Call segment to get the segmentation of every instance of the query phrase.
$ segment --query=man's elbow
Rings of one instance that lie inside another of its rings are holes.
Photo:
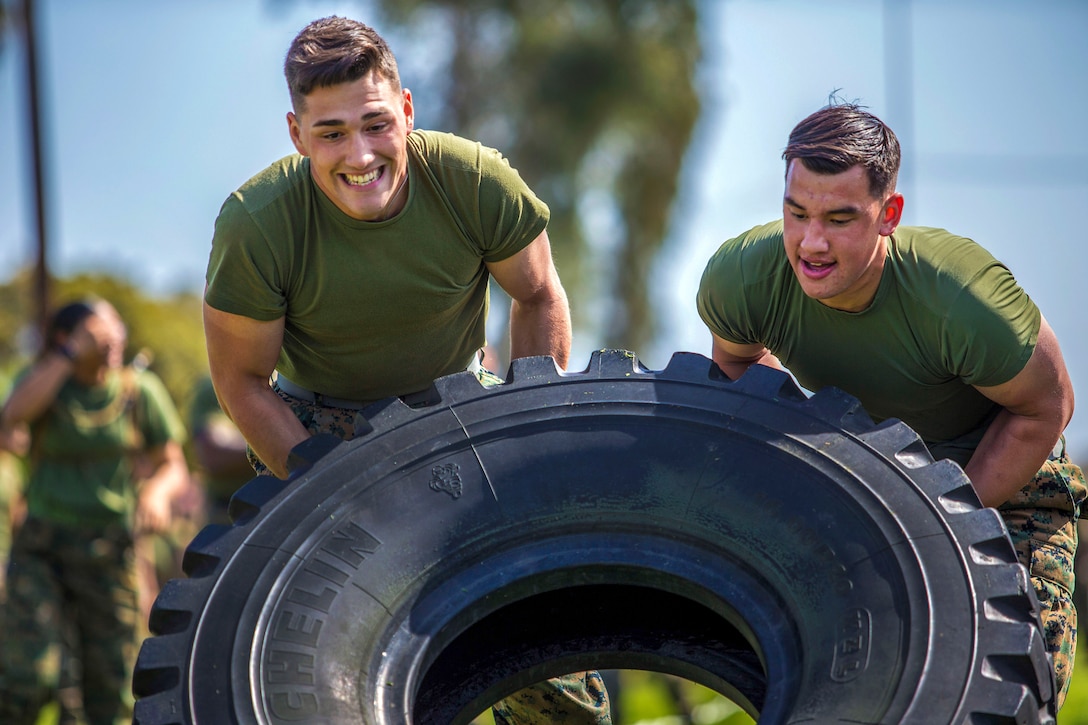
[[[268,378],[263,376],[240,374],[221,374],[217,375],[213,372],[212,381],[218,402],[225,415],[237,425],[239,418],[238,414],[251,405],[252,398],[259,396],[268,388]]]
[[[513,299],[514,304],[526,310],[555,309],[569,310],[568,299],[565,290],[557,280],[550,284],[544,284],[529,293]]]
[[[1009,412],[1033,423],[1040,435],[1045,430],[1047,439],[1057,440],[1064,432],[1072,418],[1074,407],[1072,393],[1061,391],[1050,399],[1047,403],[1029,410],[1019,409],[1008,409]]]
[[[569,306],[567,298],[561,289],[557,292],[539,294],[518,300],[512,300],[511,307],[511,320],[514,325],[522,322],[533,324],[540,324],[546,321],[550,326],[571,327],[571,319]]]
[[[1061,416],[1061,428],[1063,432],[1072,419],[1075,407],[1074,391],[1071,380],[1066,376],[1064,388],[1060,406]]]

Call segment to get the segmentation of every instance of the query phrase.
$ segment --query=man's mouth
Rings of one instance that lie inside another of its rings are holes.
[[[382,173],[382,169],[379,168],[362,175],[354,174],[345,174],[343,175],[348,184],[355,186],[364,186],[378,179]]]
[[[814,278],[821,278],[830,273],[835,266],[835,262],[818,262],[805,260],[801,260],[801,266],[807,276]]]

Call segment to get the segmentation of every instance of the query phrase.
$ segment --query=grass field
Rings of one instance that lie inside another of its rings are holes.
[[[1088,725],[1088,654],[1085,650],[1087,644],[1078,650],[1073,676],[1064,706],[1058,717],[1058,725]],[[1086,612],[1084,616],[1088,616]]]

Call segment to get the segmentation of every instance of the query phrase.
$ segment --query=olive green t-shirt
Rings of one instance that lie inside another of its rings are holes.
[[[409,176],[406,206],[393,218],[375,223],[355,220],[340,211],[312,181],[308,159],[295,155],[280,160],[245,184],[225,201],[216,222],[207,278],[206,303],[219,310],[263,321],[284,318],[285,330],[277,371],[297,384],[326,395],[360,401],[375,400],[426,389],[434,379],[464,369],[485,341],[489,275],[484,263],[504,260],[522,250],[545,229],[550,212],[497,151],[449,134],[416,130],[408,136]]]
[[[29,478],[26,495],[28,516],[61,524],[96,528],[113,524],[131,526],[135,505],[135,484],[132,454],[173,440],[182,443],[186,437],[183,423],[167,391],[158,377],[149,371],[113,371],[102,386],[86,387],[68,380],[60,389],[55,401],[42,418],[31,424],[32,442]]]
[[[999,407],[972,387],[1004,384],[1022,370],[1033,353],[1041,321],[1041,313],[1007,268],[975,242],[936,228],[900,226],[890,241],[880,285],[871,306],[859,313],[835,310],[804,294],[785,255],[781,220],[751,230],[724,243],[710,260],[703,274],[697,300],[699,313],[714,335],[739,344],[762,344],[775,354],[805,388],[816,391],[826,386],[837,386],[858,398],[874,419],[899,418],[914,428],[938,457],[949,457],[965,465]]]

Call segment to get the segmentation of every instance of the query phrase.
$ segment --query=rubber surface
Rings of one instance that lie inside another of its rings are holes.
[[[440,379],[426,397],[384,400],[363,412],[372,429],[349,443],[318,436],[292,452],[297,470],[288,482],[258,477],[232,500],[233,526],[204,528],[185,552],[186,579],[169,581],[157,599],[133,680],[140,725],[251,723],[465,723],[496,700],[534,681],[579,669],[650,669],[679,675],[719,690],[763,723],[1053,723],[1053,677],[1043,649],[1034,594],[995,510],[982,508],[961,469],[947,461],[935,463],[913,430],[894,420],[875,426],[854,399],[832,388],[808,398],[784,373],[757,366],[736,383],[729,382],[705,356],[678,352],[663,371],[647,371],[630,352],[600,351],[582,373],[559,373],[549,357],[514,361],[504,385],[484,390],[468,372]]]

